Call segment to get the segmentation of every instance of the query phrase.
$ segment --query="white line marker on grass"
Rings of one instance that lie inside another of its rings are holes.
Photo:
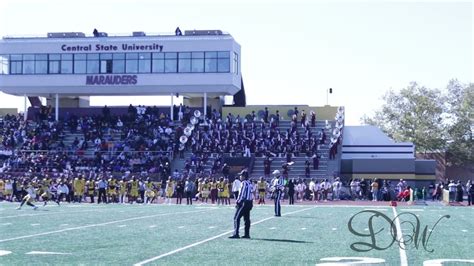
[[[187,211],[185,212],[181,212],[163,213],[138,217],[136,217],[125,219],[108,222],[101,223],[81,226],[52,231],[35,234],[16,237],[6,239],[2,239],[1,238],[0,243],[5,242],[22,239],[31,238],[39,236],[48,235],[58,233],[83,229],[92,227],[96,227],[101,226],[125,222],[130,221],[152,218],[160,216],[164,216],[178,214],[194,213],[203,212],[207,212],[205,211]]]
[[[421,212],[426,210],[422,209],[414,209],[409,208],[405,209],[400,209],[400,211],[415,212]]]
[[[157,225],[150,225],[149,228],[153,228],[157,227]]]
[[[268,229],[272,230],[276,229],[276,227],[271,227]]]
[[[177,228],[181,229],[185,227],[186,226],[180,226]]]
[[[215,228],[215,226],[210,226],[207,228],[211,229]]]
[[[24,254],[29,255],[71,255],[71,253],[52,252],[42,251],[32,251]]]
[[[11,225],[13,223],[4,223],[0,224],[0,225],[4,226],[5,225]]]
[[[469,230],[462,229],[464,230],[460,230],[463,232],[467,232]]]
[[[33,224],[30,225],[32,226],[39,226],[41,224],[35,223]]]
[[[11,218],[23,217],[38,216],[47,215],[51,215],[51,212],[46,212],[44,213],[34,213],[15,215],[10,216],[6,216],[0,217],[0,219]],[[60,214],[69,214],[73,213],[92,212],[102,212],[98,210],[83,210],[81,211],[69,211],[71,212],[66,211],[62,211],[54,212],[55,215]]]
[[[13,253],[10,251],[4,250],[0,250],[0,256],[4,256]]]
[[[408,266],[408,262],[406,252],[406,248],[404,242],[401,228],[400,223],[397,212],[395,207],[392,207],[393,214],[395,218],[395,223],[397,232],[397,236],[399,236],[400,237],[396,240],[400,240],[399,244],[400,260],[400,265],[403,266]]]
[[[59,226],[68,226],[68,224],[62,224]]]
[[[128,225],[120,225],[117,227],[122,227],[120,228],[125,227]]]
[[[301,230],[306,230],[308,228],[301,228]]]
[[[337,228],[332,228],[333,231],[337,230]]]
[[[152,258],[134,264],[134,266],[140,266],[157,260],[182,251],[188,249],[192,247],[197,246],[202,244],[232,233],[235,230],[231,230],[220,234],[194,243],[177,249],[171,251]],[[271,219],[275,219],[275,216],[271,216],[258,221],[251,224],[251,225],[255,225]],[[308,208],[295,211],[284,214],[282,215],[284,216],[304,211],[316,208],[314,207],[310,207],[312,208]]]

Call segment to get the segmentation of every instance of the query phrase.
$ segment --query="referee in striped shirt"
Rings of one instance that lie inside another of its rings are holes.
[[[280,217],[281,215],[281,204],[280,202],[284,188],[285,184],[284,179],[279,170],[275,170],[273,173],[274,176],[275,174],[275,178],[272,185],[273,189],[274,196],[275,214],[275,216]]]
[[[238,196],[236,202],[236,212],[234,216],[234,234],[228,238],[240,238],[239,235],[240,220],[243,215],[245,224],[245,235],[241,238],[250,238],[249,232],[251,223],[250,218],[250,212],[253,206],[252,188],[252,184],[249,180],[249,173],[245,170],[240,173],[240,180],[242,181]]]

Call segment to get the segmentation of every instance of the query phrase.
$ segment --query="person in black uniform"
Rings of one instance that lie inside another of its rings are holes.
[[[236,211],[234,217],[234,234],[228,238],[232,238],[230,239],[240,238],[239,234],[240,220],[243,215],[245,224],[245,235],[241,238],[250,238],[250,234],[249,234],[251,222],[250,219],[250,212],[253,206],[252,184],[249,180],[249,173],[245,170],[240,173],[240,179],[242,182],[236,202]]]
[[[284,187],[284,179],[279,170],[275,170],[272,174],[276,177],[275,178],[273,182],[272,187],[274,195],[275,215],[277,217],[281,216],[281,205],[280,201],[283,193]]]
[[[474,185],[472,181],[470,180],[469,179],[466,185],[466,189],[468,196],[468,206],[474,205]]]
[[[288,185],[288,193],[289,201],[289,205],[294,205],[294,199],[295,189],[295,185],[293,180],[289,180],[287,187]]]

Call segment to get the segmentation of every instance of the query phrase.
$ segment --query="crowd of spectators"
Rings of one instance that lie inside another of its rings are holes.
[[[279,112],[270,115],[267,108],[259,118],[254,112],[244,117],[229,114],[224,117],[215,110],[209,110],[207,117],[201,116],[197,118],[197,123],[185,143],[179,142],[194,115],[192,109],[182,105],[174,107],[174,115],[178,122],[171,121],[168,114],[156,107],[134,106],[130,105],[126,115],[113,115],[106,105],[102,110],[102,115],[92,115],[80,116],[65,114],[61,120],[55,121],[50,107],[42,107],[35,120],[24,121],[21,115],[6,115],[1,121],[1,147],[3,158],[0,172],[19,173],[23,172],[40,173],[67,173],[71,174],[87,172],[138,173],[146,175],[154,175],[158,177],[171,175],[171,159],[177,155],[185,159],[184,169],[176,171],[182,176],[204,177],[206,174],[227,176],[228,168],[223,162],[223,156],[240,157],[254,156],[269,158],[277,156],[287,158],[288,162],[295,156],[311,157],[317,170],[316,162],[322,156],[319,152],[321,145],[330,143],[324,130],[315,132],[316,122],[316,114],[312,111],[307,115],[304,110],[300,112],[295,106],[289,130],[281,130],[278,126],[281,119]],[[210,168],[206,166],[211,156],[213,158]],[[191,152],[190,157],[184,158],[184,152]]]

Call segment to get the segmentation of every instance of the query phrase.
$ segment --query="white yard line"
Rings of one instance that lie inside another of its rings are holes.
[[[200,245],[213,240],[229,234],[233,232],[234,232],[234,230],[230,230],[221,234],[199,241],[191,244],[171,251],[157,256],[140,262],[134,264],[134,266],[140,266],[157,260],[179,252],[190,248],[196,246]],[[304,211],[309,210],[314,208],[316,207],[310,207],[312,208],[308,208],[295,211],[284,214],[282,215],[284,216]],[[271,219],[275,218],[275,216],[271,216],[258,221],[251,224],[251,225],[255,225]]]
[[[405,245],[403,241],[403,237],[399,219],[397,216],[398,216],[398,214],[395,207],[392,207],[393,214],[395,218],[395,222],[397,233],[397,240],[401,241],[400,242],[399,246],[400,256],[400,260],[401,266],[408,266],[408,262],[406,253],[405,249],[406,249]]]
[[[6,239],[2,239],[1,238],[0,243],[22,239],[30,238],[47,235],[77,230],[93,227],[95,227],[113,224],[131,221],[144,219],[162,216],[170,215],[179,214],[193,213],[206,212],[206,211],[199,210],[201,211],[191,211],[181,212],[163,213],[138,217],[136,217],[125,219],[107,222],[95,224],[81,226],[52,231],[35,234],[28,235],[16,237]]]
[[[55,215],[58,214],[70,214],[74,213],[91,212],[101,212],[104,210],[100,210],[96,209],[97,210],[88,210],[76,211],[72,211],[68,212],[68,211],[48,212],[50,211],[43,213],[33,213],[16,215],[8,216],[1,216],[0,219],[9,218],[26,217],[35,216],[50,215],[54,213]],[[40,210],[36,211],[37,212]],[[59,206],[58,208],[60,208]]]

